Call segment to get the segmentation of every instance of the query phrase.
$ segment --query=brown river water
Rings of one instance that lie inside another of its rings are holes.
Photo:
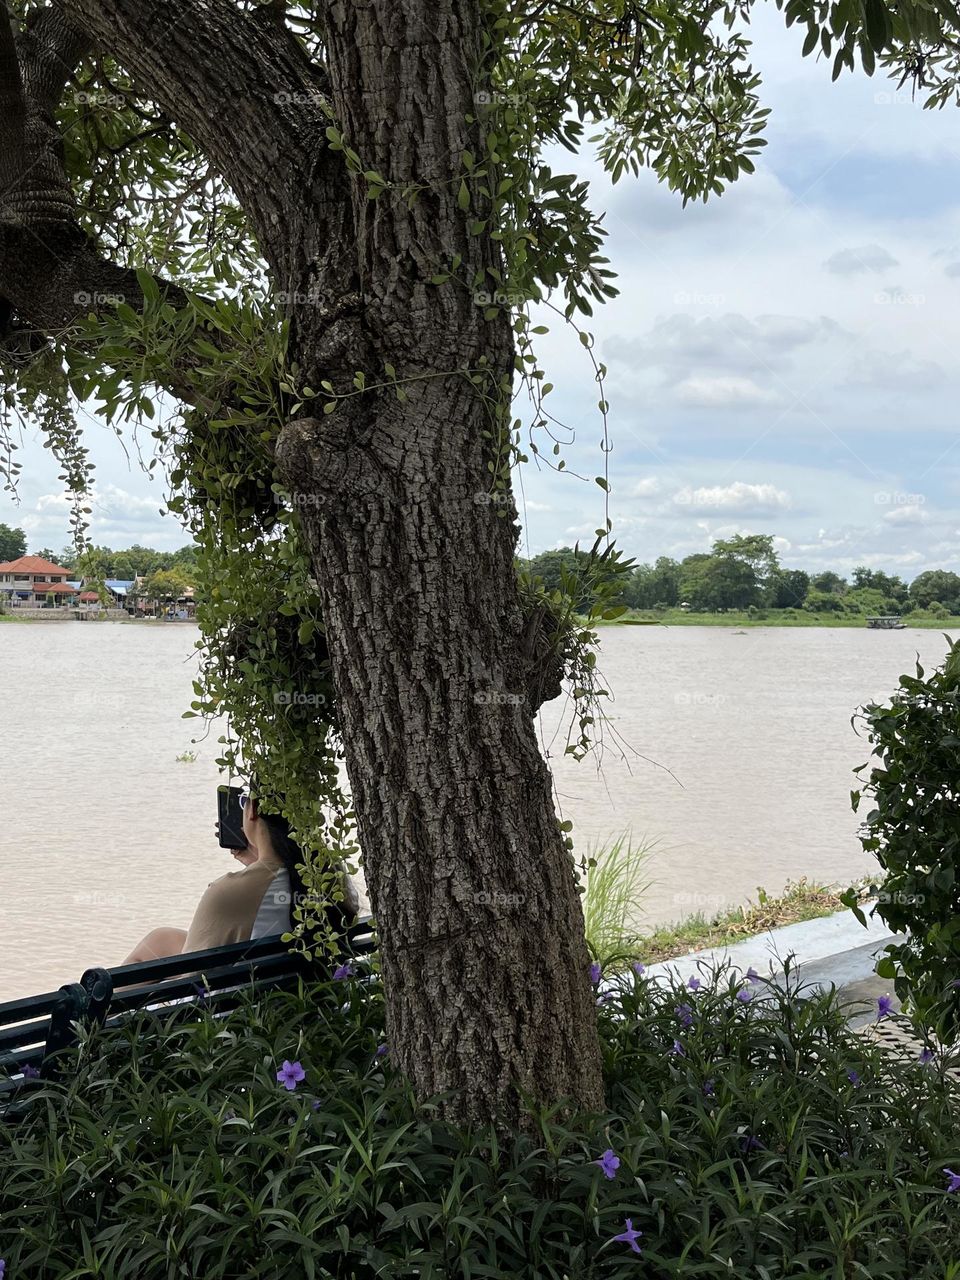
[[[638,919],[653,923],[740,903],[761,885],[772,892],[801,875],[837,883],[872,871],[874,863],[860,851],[849,801],[853,770],[868,754],[849,721],[859,703],[887,697],[918,652],[929,666],[941,660],[946,644],[938,631],[871,632],[863,629],[622,628],[605,630],[599,664],[612,691],[600,754],[579,764],[563,756],[563,704],[549,704],[541,716],[541,736],[555,773],[558,801],[582,850],[624,834],[657,843],[648,868],[652,885],[637,907]],[[191,700],[196,629],[188,624],[50,623],[0,625],[0,1001],[55,988],[94,964],[117,964],[147,929],[164,923],[185,927],[206,884],[237,864],[215,843],[217,733],[199,739],[198,723],[180,718]],[[197,753],[194,762],[177,761],[187,750]]]

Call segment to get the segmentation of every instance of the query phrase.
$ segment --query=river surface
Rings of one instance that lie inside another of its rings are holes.
[[[621,627],[604,630],[600,666],[611,691],[601,756],[578,764],[562,755],[565,708],[557,701],[542,712],[541,735],[555,773],[558,801],[581,849],[608,843],[621,833],[657,844],[648,866],[652,885],[637,906],[638,919],[651,923],[739,904],[761,885],[774,892],[803,874],[833,884],[873,871],[875,863],[860,850],[849,800],[853,770],[869,754],[849,723],[858,704],[887,697],[918,652],[929,666],[942,660],[946,643],[937,631],[874,632],[857,630]],[[215,844],[217,734],[198,738],[197,722],[180,718],[191,700],[197,630],[187,624],[58,623],[0,624],[0,1000],[56,988],[95,964],[118,964],[148,928],[163,924],[186,926],[207,883],[237,864]]]

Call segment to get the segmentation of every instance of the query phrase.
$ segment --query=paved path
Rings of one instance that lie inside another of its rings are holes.
[[[785,961],[791,956],[803,983],[827,989],[834,985],[851,1006],[851,1025],[859,1027],[874,1020],[877,997],[887,994],[894,998],[894,1010],[899,1008],[891,982],[876,976],[874,970],[877,954],[896,938],[880,920],[868,918],[868,927],[861,926],[851,912],[845,911],[831,916],[783,927],[733,945],[696,953],[648,966],[647,972],[652,976],[674,972],[683,980],[725,962],[743,973],[752,967],[762,976],[782,977]]]

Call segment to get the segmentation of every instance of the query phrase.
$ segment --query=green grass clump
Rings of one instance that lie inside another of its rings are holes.
[[[223,1020],[202,1009],[182,1023],[135,1024],[93,1038],[80,1051],[77,1077],[65,1086],[30,1084],[25,1118],[0,1126],[0,1248],[8,1280],[110,1280],[467,1279],[547,1280],[646,1277],[766,1277],[956,1278],[960,1272],[960,1196],[950,1193],[946,1168],[960,1169],[960,1112],[945,1062],[901,1063],[850,1030],[835,997],[749,984],[728,971],[704,976],[701,990],[660,984],[628,968],[601,988],[599,1013],[607,1110],[598,1116],[537,1112],[528,1135],[458,1130],[437,1120],[434,1107],[417,1105],[389,1055],[376,1056],[384,1029],[380,991],[350,980],[247,1001]],[[290,1093],[275,1079],[284,1060],[301,1063],[306,1078]],[[628,1218],[639,1235],[640,1257],[621,1239]],[[596,1162],[609,1150],[619,1162],[609,1179]]]
[[[668,925],[663,925],[642,936],[637,943],[637,955],[646,962],[661,961],[704,949],[728,946],[780,927],[837,913],[845,909],[842,887],[821,885],[802,876],[797,882],[789,882],[780,895],[768,894],[762,887],[757,889],[757,900],[709,916],[699,913]]]
[[[635,920],[639,904],[650,883],[646,870],[647,863],[656,848],[656,842],[644,841],[635,844],[628,834],[616,839],[610,846],[592,851],[588,858],[584,883],[583,906],[587,941],[593,955],[610,957],[616,954],[635,954],[636,940]]]

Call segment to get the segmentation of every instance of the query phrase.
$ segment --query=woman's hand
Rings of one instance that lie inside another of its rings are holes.
[[[245,866],[249,866],[258,861],[258,853],[255,847],[248,842],[247,848],[237,849],[232,848],[227,850],[239,863]],[[220,827],[219,821],[215,825],[215,833],[219,845]]]

